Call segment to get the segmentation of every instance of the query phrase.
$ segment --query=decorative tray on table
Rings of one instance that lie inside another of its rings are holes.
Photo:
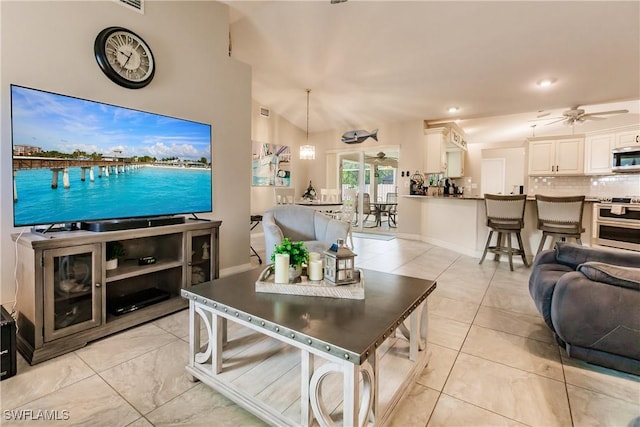
[[[275,283],[274,265],[270,264],[265,268],[256,282],[255,287],[255,292],[324,297],[333,298],[360,299],[364,299],[364,276],[360,270],[356,270],[356,274],[357,282],[349,285],[335,285],[324,280],[318,281],[312,281],[308,280],[307,276],[302,276],[293,283]]]

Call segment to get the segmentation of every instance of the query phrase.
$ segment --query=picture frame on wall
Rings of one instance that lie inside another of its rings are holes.
[[[291,183],[291,170],[290,166],[291,158],[291,150],[289,146],[265,143],[254,141],[252,145],[252,186],[265,186],[290,187]]]

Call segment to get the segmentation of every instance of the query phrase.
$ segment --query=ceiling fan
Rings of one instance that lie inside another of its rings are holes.
[[[583,109],[577,106],[563,112],[561,117],[545,118],[545,120],[554,120],[545,125],[549,125],[561,122],[566,125],[573,125],[577,123],[581,123],[587,120],[603,120],[607,118],[603,117],[599,117],[605,115],[611,115],[628,113],[629,111],[625,109],[604,111],[588,113]]]
[[[388,156],[385,152],[380,151],[374,156],[365,156],[367,160],[372,162],[379,166],[397,166],[398,159],[396,157]]]

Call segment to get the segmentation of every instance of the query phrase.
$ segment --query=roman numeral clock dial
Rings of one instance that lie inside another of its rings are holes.
[[[144,40],[133,32],[121,27],[110,27],[101,31],[96,38],[94,45],[94,51],[97,62],[106,76],[114,82],[126,88],[137,89],[144,87],[150,83],[154,75],[155,69],[155,63],[151,50]]]

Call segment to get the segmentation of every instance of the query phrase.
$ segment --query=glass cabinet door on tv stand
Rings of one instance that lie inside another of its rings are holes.
[[[187,239],[187,253],[189,257],[187,275],[186,279],[187,287],[212,280],[218,276],[215,270],[217,255],[214,237],[215,230],[212,234],[211,230],[204,230],[202,231],[195,231],[189,232]]]
[[[101,244],[89,244],[85,245],[46,250],[43,253],[44,273],[44,341],[50,341],[101,325],[101,269],[100,264]]]

